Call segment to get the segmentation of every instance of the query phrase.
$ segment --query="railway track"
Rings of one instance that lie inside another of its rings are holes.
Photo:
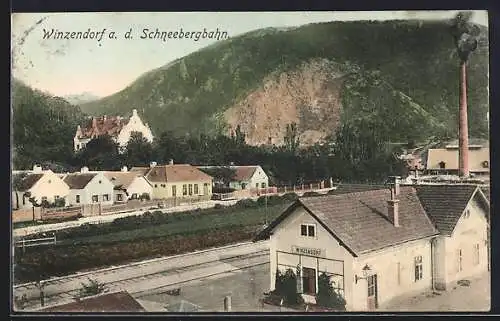
[[[148,286],[143,290],[134,291],[133,289],[128,290],[131,294],[138,293],[144,295],[149,294],[153,291],[166,290],[173,286],[202,279],[249,268],[269,263],[269,253],[267,249],[250,252],[252,253],[234,255],[182,266],[169,267],[152,273],[136,275],[107,282],[101,281],[102,277],[113,273],[113,269],[93,277],[102,283],[106,284],[106,288],[111,291],[135,286],[142,282],[146,282],[171,276],[176,274],[180,280],[180,274],[186,272],[198,270],[207,270],[207,272],[198,276],[176,281],[175,282],[156,286]],[[72,301],[74,297],[78,294],[79,288],[73,288],[70,290],[65,290],[53,293],[46,293],[45,298],[46,305],[51,305],[59,303],[64,303],[60,301]],[[39,308],[39,293],[34,285],[15,288],[15,295],[20,296],[27,292],[31,292],[32,295],[27,297],[28,301],[26,309],[35,308]],[[82,275],[51,281],[47,281],[47,285],[58,286],[76,281],[81,281]],[[210,268],[219,267],[227,263],[230,267],[223,268],[223,271],[209,272]],[[236,267],[231,265],[232,262],[240,262],[243,261],[243,266]],[[251,261],[256,259],[256,262],[248,263],[244,261]]]

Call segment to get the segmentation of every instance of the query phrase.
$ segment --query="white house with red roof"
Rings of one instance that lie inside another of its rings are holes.
[[[133,132],[137,132],[142,133],[143,137],[149,142],[153,142],[153,134],[148,124],[143,122],[139,116],[136,109],[133,109],[131,118],[127,119],[117,116],[108,117],[110,116],[92,117],[84,126],[78,125],[74,138],[74,151],[76,152],[85,147],[88,142],[95,138],[106,134],[112,137],[122,148],[125,147],[130,139]]]

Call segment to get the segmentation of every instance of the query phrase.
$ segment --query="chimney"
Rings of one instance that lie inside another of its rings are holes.
[[[150,168],[152,168],[156,166],[157,164],[158,163],[153,161],[151,162],[150,163]]]
[[[137,111],[136,109],[133,109],[132,114],[132,116],[137,117],[138,116]]]
[[[42,171],[42,166],[41,166],[37,164],[36,163],[33,167],[33,173],[42,173],[43,169]]]
[[[169,165],[174,165],[174,163],[173,159],[170,159],[169,161]]]
[[[460,89],[459,121],[459,177],[469,177],[469,167],[468,156],[469,152],[468,131],[467,106],[467,99],[466,68],[466,64],[462,61],[461,66],[460,74],[461,78]]]
[[[121,170],[123,172],[128,172],[128,170],[127,166],[123,166]]]
[[[400,177],[396,176],[392,176],[388,178],[391,180],[390,183],[391,198],[387,201],[388,205],[388,216],[389,218],[393,223],[395,227],[399,227],[399,200],[398,198],[400,190],[399,181]]]
[[[103,117],[104,122],[105,120],[106,122],[107,117],[105,114]]]
[[[80,172],[83,173],[87,173],[89,170],[89,168],[85,166],[81,168]]]

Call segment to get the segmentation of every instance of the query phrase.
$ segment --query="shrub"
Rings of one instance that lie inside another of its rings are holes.
[[[342,296],[333,286],[329,276],[324,273],[319,275],[318,282],[318,292],[316,295],[316,304],[321,307],[330,308],[334,309],[338,311],[345,311],[346,300]]]
[[[285,305],[294,306],[300,305],[304,303],[304,301],[301,294],[297,293],[297,277],[295,273],[292,269],[287,269],[284,274],[278,269],[276,273],[275,290],[270,293],[274,296],[282,297]]]
[[[92,279],[88,278],[89,284],[81,283],[82,287],[80,288],[78,294],[74,298],[78,299],[99,294],[105,291],[106,287],[105,284],[99,282],[99,281]]]
[[[150,200],[150,195],[147,193],[142,193],[139,198],[141,200]]]

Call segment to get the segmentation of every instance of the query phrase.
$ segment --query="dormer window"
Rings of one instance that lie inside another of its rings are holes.
[[[446,165],[447,164],[443,161],[439,162],[439,168],[441,169],[445,169]]]

